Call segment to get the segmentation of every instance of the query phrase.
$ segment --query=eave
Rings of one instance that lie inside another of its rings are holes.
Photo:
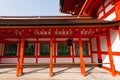
[[[64,13],[75,15],[79,15],[77,16],[83,15],[87,15],[91,16],[96,17],[96,14],[99,8],[105,1],[106,0],[70,0],[72,1],[68,0],[60,0],[60,10],[63,14]]]
[[[40,17],[36,16],[31,17],[29,16],[25,17],[24,15],[23,17],[17,16],[12,17],[14,16],[3,16],[2,18],[1,16],[0,22],[0,26],[34,26],[47,25],[45,26],[53,25],[51,26],[55,25],[59,25],[57,26],[64,25],[72,25],[87,26],[111,26],[109,25],[115,26],[119,25],[120,21],[108,21],[98,20],[91,17],[84,17],[84,16],[77,18],[77,16],[70,16],[72,17],[68,16],[62,16],[64,17],[58,16],[52,16],[54,17],[50,16],[52,17],[48,16],[49,17],[45,16]]]

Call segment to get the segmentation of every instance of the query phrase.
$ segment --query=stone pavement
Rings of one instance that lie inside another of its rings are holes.
[[[55,65],[53,69],[54,73],[54,76],[53,77],[49,77],[49,65],[44,65],[40,66],[36,65],[38,66],[24,66],[24,74],[22,76],[18,77],[16,77],[16,66],[0,66],[0,80],[120,80],[120,76],[116,75],[118,76],[113,77],[109,71],[93,66],[87,66],[86,69],[86,77],[84,77],[80,74],[80,70],[79,65]]]

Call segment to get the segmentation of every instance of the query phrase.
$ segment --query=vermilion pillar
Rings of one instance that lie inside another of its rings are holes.
[[[54,44],[54,63],[56,63],[56,51],[57,53],[56,49],[57,51],[56,46],[56,41]]]
[[[120,0],[116,0],[115,4],[114,2],[115,8],[116,16],[116,20],[120,20]],[[120,38],[120,26],[118,26],[119,40]]]
[[[113,58],[111,45],[110,36],[110,32],[108,30],[107,35],[107,40],[108,52],[110,64],[111,70],[112,75],[115,76],[116,75],[115,70],[115,68]]]
[[[73,42],[71,48],[72,46],[71,50],[72,48],[72,62],[74,63],[75,62],[74,59],[74,44]]]
[[[82,44],[82,40],[80,36],[79,38],[79,50],[80,54],[79,52],[80,56],[80,65],[81,73],[84,77],[85,75],[85,63],[83,57]]]
[[[120,14],[119,16],[120,12],[120,0],[117,0],[114,2],[116,15],[116,20],[120,20]]]
[[[89,38],[90,42],[90,47],[91,59],[92,64],[93,62],[93,58],[92,47],[91,38]]]
[[[51,37],[50,42],[50,77],[54,76],[53,75],[53,39]]]
[[[100,39],[99,37],[96,37],[97,47],[98,59],[98,63],[102,63],[102,57],[101,52]],[[100,67],[102,67],[102,64],[97,65]]]
[[[37,37],[36,49],[36,54],[35,52],[36,58],[36,63],[38,63],[38,39]]]
[[[23,68],[24,56],[24,52],[25,42],[25,38],[21,38],[21,41],[20,52],[19,65],[19,75],[22,75],[23,73]]]
[[[120,40],[120,25],[118,28],[119,38]]]

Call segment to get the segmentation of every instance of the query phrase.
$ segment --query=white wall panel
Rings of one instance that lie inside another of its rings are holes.
[[[17,60],[19,59],[15,58],[1,58],[1,63],[17,63]]]
[[[91,39],[92,51],[97,51],[96,39],[97,38],[93,38]]]
[[[67,62],[72,63],[72,58],[56,58],[56,63],[62,62],[60,63]]]
[[[118,32],[117,30],[111,30],[110,33],[111,37],[110,35],[111,39],[112,49],[113,52],[120,52],[120,41],[119,37]]]
[[[94,60],[92,61],[97,63],[98,61],[98,57],[97,53],[93,53],[92,55],[93,59]]]
[[[48,58],[38,58],[38,63],[49,63],[50,61],[50,59]]]
[[[104,54],[102,54],[102,57],[103,63],[110,63],[109,60],[109,56]],[[103,64],[103,66],[110,68],[110,64]]]
[[[120,71],[120,56],[113,56],[114,60],[115,68],[117,71]]]
[[[101,51],[108,51],[107,42],[106,38],[107,37],[104,36],[100,37],[100,41]]]
[[[36,59],[34,58],[24,58],[24,63],[36,63]]]
[[[104,15],[103,11],[99,13],[98,19],[99,19]]]
[[[111,10],[114,6],[115,5],[110,4],[106,7],[105,12],[106,13]]]
[[[84,58],[84,61],[87,62],[91,62],[91,58]],[[80,58],[75,58],[75,60],[74,58],[75,62],[78,62],[76,63],[80,62]]]
[[[114,12],[107,16],[104,20],[111,21],[115,19],[116,17],[116,15],[115,10]]]

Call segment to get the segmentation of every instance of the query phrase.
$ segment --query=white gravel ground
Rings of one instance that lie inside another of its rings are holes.
[[[54,72],[54,76],[53,77],[49,77],[49,65],[43,65],[41,66],[24,66],[24,74],[22,76],[18,77],[16,77],[16,66],[0,66],[0,80],[120,80],[120,76],[118,75],[114,77],[112,76],[110,72],[100,68],[92,66],[87,66],[86,69],[86,77],[83,77],[80,72],[80,69],[79,65],[55,65],[53,69]]]

